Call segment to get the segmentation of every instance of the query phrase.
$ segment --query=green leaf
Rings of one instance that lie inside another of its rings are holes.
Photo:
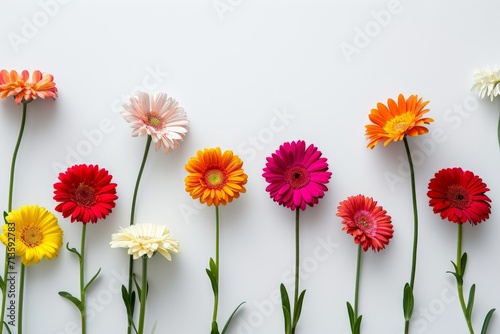
[[[348,312],[349,319],[351,330],[351,332],[354,332],[354,327],[356,319],[354,319],[354,311],[352,305],[348,302],[346,302],[346,304]]]
[[[97,272],[85,286],[84,289],[85,292],[87,289],[94,281],[100,273],[101,272],[101,268],[99,268],[99,270]]]
[[[354,326],[353,334],[360,334],[360,329],[362,318],[362,316],[359,316],[356,321],[356,322]]]
[[[7,224],[8,223],[6,219],[6,218],[8,215],[9,214],[5,211],[3,211],[3,216],[5,224]]]
[[[473,284],[469,292],[468,303],[467,302],[466,312],[468,319],[471,319],[474,302],[475,294],[475,284]]]
[[[489,323],[493,314],[495,311],[495,309],[491,309],[487,314],[483,323],[482,330],[481,329],[481,334],[486,334],[488,329]]]
[[[0,275],[0,288],[3,294],[5,294],[6,285],[2,277]]]
[[[299,296],[297,303],[294,307],[294,314],[292,328],[295,328],[299,320],[302,308],[303,301],[305,294],[306,290],[303,290]]]
[[[456,280],[458,285],[461,286],[463,285],[463,280],[462,276],[458,274],[455,272],[448,271],[445,273],[449,273],[455,276]]]
[[[7,329],[8,334],[12,334],[12,333],[8,325],[4,320],[3,322],[5,326],[6,331]]]
[[[280,286],[280,291],[282,302],[283,314],[284,316],[285,334],[291,334],[291,315],[290,304],[288,294],[286,288],[282,283]]]
[[[407,282],[404,287],[403,300],[403,308],[405,320],[408,321],[411,319],[412,314],[414,306],[414,298],[412,289]]]
[[[246,302],[241,302],[232,313],[228,319],[221,333],[222,334],[224,334],[226,332],[227,328],[229,325],[233,317],[241,306]]]
[[[211,331],[210,334],[219,334],[217,322],[216,321],[212,321]]]
[[[458,271],[458,267],[453,261],[449,261],[453,264],[455,271],[456,274]]]
[[[150,334],[154,334],[154,333],[156,329],[157,322],[155,320],[155,323],[154,323],[151,331]]]
[[[468,253],[464,252],[461,258],[461,271],[460,275],[463,277],[464,276],[467,262],[467,254]]]
[[[84,306],[82,302],[78,299],[73,296],[69,293],[65,291],[60,291],[58,294],[63,297],[69,300],[70,301],[79,309],[81,314],[85,313],[84,312]]]
[[[216,296],[218,295],[218,281],[216,277],[210,269],[206,269],[206,272],[210,280],[212,288],[215,297]]]
[[[209,261],[209,266],[210,270],[214,276],[218,279],[218,269],[217,265],[213,259],[211,257]]]
[[[69,248],[69,241],[66,245],[66,249],[71,252],[77,255],[81,262],[81,255],[76,248]]]

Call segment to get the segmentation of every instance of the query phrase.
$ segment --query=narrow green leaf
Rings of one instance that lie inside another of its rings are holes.
[[[7,329],[8,334],[12,334],[12,333],[8,325],[4,320],[3,322],[5,326],[6,331]]]
[[[414,306],[414,298],[412,289],[407,282],[404,287],[403,300],[403,308],[405,320],[408,321],[411,319],[412,314]]]
[[[353,334],[360,334],[360,330],[362,318],[362,316],[359,316],[356,321],[354,327]]]
[[[151,331],[150,334],[154,334],[154,333],[156,329],[157,322],[155,320],[155,323],[154,323]]]
[[[210,258],[209,263],[209,267],[213,275],[218,279],[219,275],[218,274],[218,268],[215,262],[212,258]]]
[[[473,284],[469,292],[468,303],[467,302],[466,312],[468,319],[471,319],[474,302],[475,294],[475,284]]]
[[[80,311],[81,314],[83,314],[84,310],[84,306],[82,302],[78,299],[73,296],[69,293],[65,291],[60,291],[58,294],[63,297],[67,299],[73,303]]]
[[[481,329],[481,334],[487,334],[487,330],[492,316],[495,311],[495,309],[491,309],[487,314],[483,323],[482,330]]]
[[[129,314],[130,302],[130,298],[127,289],[123,284],[121,287],[121,289],[122,299],[127,310],[127,314]]]
[[[69,245],[69,241],[66,245],[66,249],[71,252],[77,255],[81,262],[81,255],[76,248],[70,248]]]
[[[134,291],[133,290],[130,296],[130,310],[131,308],[130,315],[133,317],[134,312],[135,308],[136,296],[136,292]],[[133,321],[132,319],[132,323],[133,325]]]
[[[9,214],[5,211],[3,211],[3,216],[5,224],[7,224],[7,222],[6,218],[8,215]]]
[[[233,317],[241,306],[246,302],[241,302],[232,313],[228,319],[225,325],[222,330],[221,334],[224,334],[226,331]]]
[[[101,268],[99,268],[99,270],[97,272],[85,286],[84,289],[85,292],[89,286],[93,283],[96,278],[97,278],[101,271]]]
[[[288,294],[286,288],[282,283],[280,286],[280,291],[282,302],[283,314],[284,316],[285,334],[291,334],[291,320],[292,322],[291,315],[290,304]]]
[[[453,264],[455,271],[456,274],[458,271],[458,267],[453,261],[449,261]]]
[[[352,334],[353,332],[354,334],[354,328],[356,319],[354,317],[354,311],[352,305],[348,302],[346,302],[346,304],[348,312],[349,320]]]
[[[218,284],[217,279],[210,269],[206,269],[206,272],[210,280],[212,288],[215,297],[216,296],[218,295]]]
[[[467,254],[468,253],[464,252],[461,258],[461,273],[460,273],[462,277],[464,276],[467,262]]]
[[[449,273],[455,276],[456,280],[458,285],[461,286],[463,285],[463,280],[462,276],[458,274],[455,272],[448,271],[445,273]]]
[[[220,334],[218,330],[218,326],[216,321],[212,321],[211,331],[210,334]]]
[[[6,285],[2,277],[0,275],[0,288],[3,294],[4,292],[5,294]]]
[[[299,296],[297,303],[294,307],[294,314],[292,328],[295,328],[299,320],[302,308],[303,301],[305,294],[306,290],[303,290]]]

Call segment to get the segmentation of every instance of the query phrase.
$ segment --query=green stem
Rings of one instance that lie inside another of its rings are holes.
[[[18,334],[22,334],[23,318],[23,311],[24,291],[25,271],[25,265],[21,263],[20,280],[19,286],[20,288],[19,296],[18,313]]]
[[[216,277],[217,285],[218,285],[216,290],[217,292],[214,296],[214,306],[213,313],[212,322],[216,322],[217,318],[218,308],[218,297],[219,275],[219,271],[220,273],[219,266],[219,229],[220,231],[219,222],[219,211],[218,206],[215,206],[216,222],[216,233],[215,237],[216,241],[215,258],[215,267],[217,268]]]
[[[297,313],[297,306],[299,290],[299,274],[300,270],[299,265],[300,264],[299,257],[300,251],[299,253],[300,245],[299,243],[300,239],[299,230],[300,232],[299,225],[299,217],[300,209],[296,208],[295,231],[295,276],[294,299],[294,315],[296,311]],[[292,321],[292,326],[291,333],[294,334],[296,326],[295,326]]]
[[[86,320],[85,297],[85,276],[84,269],[85,249],[86,235],[86,231],[87,225],[83,223],[82,230],[81,242],[80,259],[80,300],[82,304],[83,308],[81,312],[81,322],[82,334],[86,334]]]
[[[152,141],[152,137],[148,134],[143,157],[137,178],[134,190],[131,209],[130,220],[130,226],[134,225],[135,213],[136,204],[139,186],[147,159],[150,147]],[[134,264],[133,257],[132,254],[129,258],[129,267],[128,288],[128,292],[130,296],[132,294],[133,284],[133,277],[134,269],[133,271]],[[128,322],[127,330],[127,334],[132,334],[132,328],[133,314],[128,314],[127,320]],[[132,304],[131,307],[132,310]]]
[[[457,286],[458,294],[462,310],[469,330],[470,334],[474,334],[474,331],[472,325],[471,317],[468,316],[464,297],[463,292],[463,282],[461,285],[457,280]],[[461,276],[463,280],[461,259],[462,257],[462,234],[463,224],[458,224],[457,250],[457,274]]]
[[[497,130],[498,142],[500,146],[500,115],[499,117]]]
[[[148,257],[143,255],[142,260],[142,283],[140,301],[140,308],[139,321],[138,334],[143,334],[144,332],[145,317],[146,307],[146,302],[148,289],[147,284],[147,271]]]
[[[16,163],[17,157],[18,152],[25,128],[27,112],[27,106],[28,102],[22,101],[23,107],[20,128],[16,144],[14,150],[11,162],[10,177],[9,187],[8,202],[8,212],[12,211],[13,194],[14,178],[15,167]],[[3,333],[4,320],[5,316],[6,302],[7,293],[6,284],[7,284],[6,280],[9,270],[8,263],[9,257],[7,251],[5,254],[4,277],[4,287],[2,297],[2,306],[0,318],[0,333]]]
[[[410,151],[406,135],[403,139],[407,156],[409,165],[411,180],[412,195],[412,199],[414,219],[413,242],[412,261],[410,281],[409,285],[412,291],[414,291],[414,285],[416,269],[417,255],[418,233],[418,213],[417,209],[416,188],[415,179],[414,168]],[[410,320],[405,320],[405,334],[409,334],[409,326]]]
[[[360,277],[361,259],[362,249],[361,244],[358,245],[357,260],[356,272],[355,285],[354,308],[354,319],[356,320],[358,317],[358,310],[359,290]]]

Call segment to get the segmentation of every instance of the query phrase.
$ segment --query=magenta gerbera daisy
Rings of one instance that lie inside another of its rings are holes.
[[[130,98],[130,102],[123,105],[124,111],[121,113],[125,120],[128,121],[133,129],[132,136],[139,136],[150,135],[152,140],[155,145],[155,151],[161,147],[166,154],[174,149],[179,149],[180,145],[188,130],[188,121],[184,109],[178,106],[178,102],[171,97],[167,97],[167,94],[159,92],[153,93],[140,92]]]
[[[429,190],[427,194],[430,199],[429,204],[433,209],[434,213],[439,213],[442,219],[448,219],[449,221],[461,224],[467,222],[475,225],[489,218],[490,211],[490,198],[485,194],[489,189],[482,179],[474,174],[470,171],[465,171],[458,167],[443,169],[436,173],[434,178],[430,180],[428,187]]]
[[[380,251],[388,244],[393,235],[393,226],[391,222],[391,218],[381,206],[377,206],[377,202],[370,197],[366,197],[360,194],[356,196],[352,196],[341,202],[338,207],[337,216],[342,218],[344,226],[342,230],[353,236],[355,244],[360,244],[365,252],[371,247],[375,251]]]
[[[111,183],[112,177],[107,170],[95,165],[80,164],[68,168],[65,173],[60,173],[58,178],[60,182],[54,184],[55,191],[53,199],[60,203],[56,206],[55,210],[62,213],[64,218],[71,217],[71,222],[77,221],[86,224],[89,222],[96,223],[98,219],[103,219],[109,214],[115,206],[116,194],[116,183]]]
[[[323,157],[317,147],[312,144],[306,147],[306,143],[299,139],[298,141],[286,142],[280,146],[278,150],[269,157],[266,158],[267,162],[264,170],[263,176],[269,184],[266,188],[273,200],[283,206],[295,210],[297,207],[305,211],[306,205],[312,206],[318,203],[319,198],[322,198],[328,189],[326,185],[329,181],[331,174],[328,170],[328,166],[327,159]]]

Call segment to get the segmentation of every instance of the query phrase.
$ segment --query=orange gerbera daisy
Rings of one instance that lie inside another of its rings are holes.
[[[246,191],[244,187],[247,181],[247,177],[242,168],[243,161],[229,149],[222,153],[220,148],[216,148],[206,148],[197,152],[197,156],[190,158],[184,169],[190,174],[185,178],[186,190],[191,195],[193,199],[199,198],[201,203],[205,203],[210,207],[213,203],[216,207],[220,204],[225,205]]]
[[[428,129],[422,125],[432,123],[434,120],[430,118],[425,118],[422,116],[430,110],[425,108],[429,101],[424,101],[416,95],[411,95],[406,101],[402,94],[399,94],[397,103],[392,99],[388,99],[387,106],[382,103],[377,103],[377,109],[372,109],[369,118],[374,124],[365,125],[366,129],[365,135],[369,141],[368,148],[373,149],[379,141],[384,140],[384,147],[390,142],[402,140],[405,135],[415,136],[427,133]]]
[[[43,74],[38,70],[34,71],[30,81],[30,76],[28,70],[23,70],[21,74],[14,70],[8,71],[4,69],[0,71],[0,98],[5,98],[13,95],[16,103],[19,104],[23,101],[28,102],[39,97],[43,99],[48,97],[53,98],[57,98],[57,89],[53,80],[53,76],[50,74]]]

